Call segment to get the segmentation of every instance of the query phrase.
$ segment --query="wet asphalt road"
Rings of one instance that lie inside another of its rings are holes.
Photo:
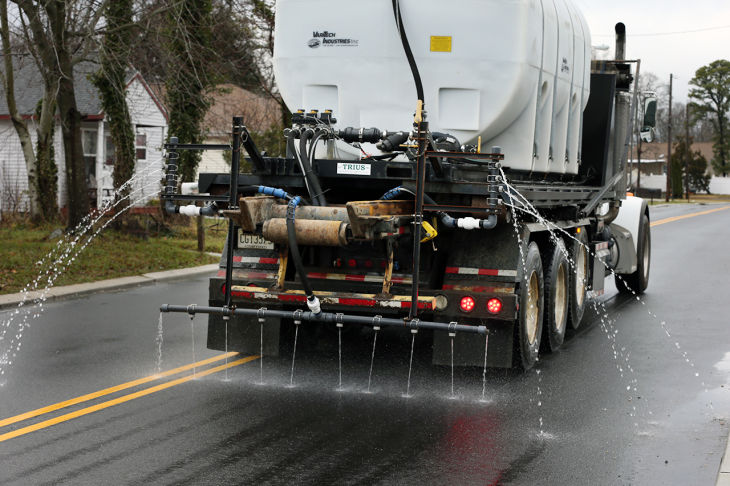
[[[599,305],[580,331],[555,354],[542,358],[535,369],[525,374],[490,369],[482,402],[482,370],[456,369],[454,399],[450,399],[450,369],[429,365],[425,348],[415,355],[410,398],[405,398],[410,335],[379,335],[371,394],[366,394],[371,335],[355,332],[343,336],[343,391],[338,391],[337,334],[315,343],[304,335],[297,355],[295,388],[288,388],[290,356],[263,359],[264,385],[259,384],[260,362],[256,360],[223,370],[176,384],[170,381],[190,375],[192,370],[124,389],[1,427],[1,435],[71,413],[67,420],[0,442],[0,484],[223,484],[375,484],[714,484],[728,435],[730,352],[729,299],[730,209],[652,227],[653,251],[650,285],[643,302],[617,295],[610,280],[603,299],[608,318]],[[23,333],[21,350],[0,380],[0,420],[156,373],[158,308],[161,303],[206,303],[206,278],[103,294],[46,305],[45,312]],[[193,362],[190,319],[180,314],[164,316],[161,370],[169,370]],[[722,206],[672,206],[651,209],[653,221]],[[205,323],[200,316],[194,321],[195,361],[220,355],[204,349]],[[114,398],[122,402],[88,414],[90,406],[107,406]],[[224,359],[195,371],[226,364]],[[163,382],[168,388],[148,391]],[[146,396],[129,395],[148,389]]]

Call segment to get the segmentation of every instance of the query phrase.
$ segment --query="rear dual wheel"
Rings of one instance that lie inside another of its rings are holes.
[[[544,300],[544,286],[542,262],[537,243],[531,242],[528,247],[525,257],[521,282],[520,305],[517,324],[515,344],[515,358],[516,364],[526,370],[530,369],[537,361],[542,336]]]
[[[577,330],[579,327],[584,315],[587,295],[590,262],[587,245],[587,240],[585,236],[585,232],[579,228],[579,232],[575,234],[575,238],[570,245],[570,250],[569,254],[572,262],[572,271],[569,272],[569,310],[567,324],[573,330]]]
[[[545,255],[546,262],[544,277],[545,294],[544,299],[545,308],[544,315],[544,322],[543,349],[552,352],[556,351],[563,343],[567,326],[569,310],[569,267],[566,255],[567,251],[562,241],[558,240]]]

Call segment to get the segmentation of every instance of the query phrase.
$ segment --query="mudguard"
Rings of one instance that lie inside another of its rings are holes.
[[[618,215],[614,221],[609,225],[615,234],[625,234],[627,230],[631,237],[631,244],[634,251],[630,252],[633,258],[631,262],[623,261],[620,257],[616,269],[620,273],[630,273],[636,270],[636,258],[640,224],[641,224],[642,215],[646,213],[648,216],[648,206],[646,201],[642,198],[632,196],[628,196],[622,202]]]

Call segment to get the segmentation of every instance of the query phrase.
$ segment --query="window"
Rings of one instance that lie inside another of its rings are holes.
[[[90,189],[96,188],[96,158],[98,146],[97,145],[97,139],[98,131],[95,129],[82,129],[82,148],[84,159],[87,184]]]
[[[105,144],[104,161],[105,165],[112,166],[114,165],[115,157],[115,147],[113,143],[110,135],[106,135],[105,140]]]
[[[146,134],[142,133],[137,133],[136,138],[135,144],[136,148],[136,159],[141,160],[146,160]]]
[[[85,157],[95,157],[97,153],[97,130],[87,129],[82,129],[82,143],[83,153]]]

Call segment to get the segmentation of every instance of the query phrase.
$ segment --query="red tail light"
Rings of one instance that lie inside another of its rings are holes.
[[[470,296],[464,296],[460,301],[460,307],[463,312],[470,312],[474,309],[475,305],[475,300]]]
[[[502,303],[499,299],[495,298],[491,298],[487,303],[487,309],[490,313],[494,314],[498,314],[501,311],[502,307]]]
[[[354,259],[348,259],[347,263],[348,267],[353,268],[355,268],[357,265],[357,261]]]

